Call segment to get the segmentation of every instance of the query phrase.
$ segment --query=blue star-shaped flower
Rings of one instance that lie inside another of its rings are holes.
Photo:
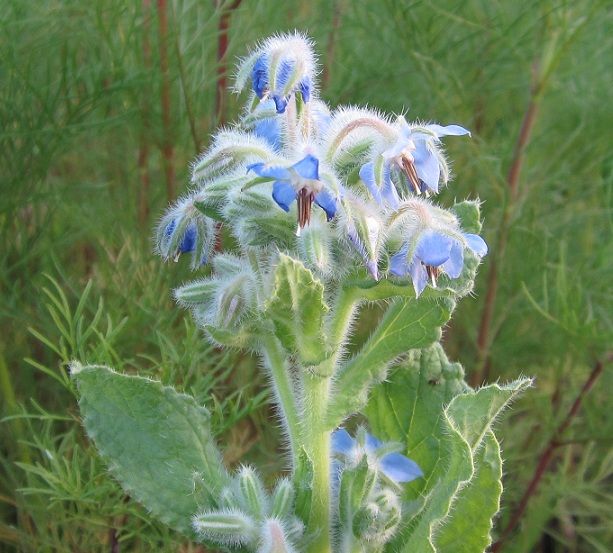
[[[273,181],[272,197],[281,208],[288,212],[293,201],[298,200],[298,221],[301,229],[310,221],[312,203],[314,202],[325,211],[328,221],[334,217],[337,209],[337,200],[325,188],[319,177],[319,161],[315,156],[308,154],[301,160],[289,167],[273,166],[263,163],[257,163],[251,164],[247,167],[248,171],[252,171],[260,177]]]
[[[454,136],[471,135],[468,130],[458,125],[443,126],[436,124],[425,125],[424,127],[429,133],[412,130],[405,120],[401,118],[400,127],[400,136],[394,144],[381,154],[389,162],[395,162],[403,171],[417,194],[427,191],[437,193],[441,170],[438,158],[432,147],[432,142],[437,141],[444,136]]]
[[[453,279],[458,278],[462,272],[464,260],[464,247],[461,241],[441,232],[429,230],[422,233],[418,240],[410,260],[407,258],[409,251],[409,245],[405,244],[397,253],[392,256],[390,263],[390,272],[397,276],[403,276],[410,275],[417,297],[422,293],[429,278],[436,287],[436,279],[442,271]],[[478,235],[465,233],[463,237],[468,247],[480,258],[487,254],[488,248],[484,240]]]
[[[332,449],[334,453],[354,461],[360,459],[366,455],[370,463],[378,468],[387,478],[396,483],[407,483],[424,475],[417,463],[405,456],[396,452],[385,453],[384,444],[372,435],[365,433],[364,444],[361,444],[344,429],[339,427],[332,435]]]

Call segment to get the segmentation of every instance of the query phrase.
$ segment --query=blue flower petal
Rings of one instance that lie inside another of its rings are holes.
[[[261,99],[268,88],[268,73],[267,62],[265,56],[261,56],[256,61],[252,70],[252,87],[257,96]]]
[[[384,199],[388,206],[393,209],[397,209],[400,203],[399,197],[396,188],[393,183],[391,179],[390,171],[389,166],[386,166],[384,172],[384,179],[383,186],[381,192]]]
[[[274,181],[272,196],[275,201],[281,208],[287,212],[289,211],[291,203],[296,200],[297,195],[295,190],[289,182],[283,181]]]
[[[375,181],[374,166],[374,162],[369,162],[361,166],[359,173],[359,177],[364,183],[371,194],[374,200],[380,205],[382,204],[382,198],[381,193]]]
[[[423,140],[416,141],[416,148],[413,153],[415,166],[418,177],[427,185],[429,189],[436,193],[438,192],[438,184],[440,176],[440,167],[439,162],[435,154],[427,147],[427,143]]]
[[[365,448],[368,453],[374,453],[377,449],[381,447],[382,443],[380,440],[368,433],[366,433],[365,444]]]
[[[306,76],[308,77],[303,78],[299,85],[300,90],[303,100],[305,103],[309,102],[311,95],[311,87],[312,85],[310,77]]]
[[[287,106],[288,101],[287,98],[279,95],[273,95],[272,97],[275,103],[277,113],[279,114],[284,113]]]
[[[319,206],[326,212],[327,220],[330,221],[334,216],[336,212],[337,208],[337,203],[330,193],[323,188],[314,198],[315,203]]]
[[[474,234],[466,233],[464,236],[468,246],[476,255],[480,257],[484,257],[488,252],[488,247],[485,241],[478,235]]]
[[[380,461],[379,466],[385,475],[392,480],[398,483],[402,483],[409,482],[415,479],[423,476],[423,473],[418,465],[414,461],[399,453],[391,453],[384,456]]]
[[[382,152],[382,156],[386,159],[393,159],[399,156],[408,145],[408,138],[404,137],[398,140],[389,148]]]
[[[348,455],[356,445],[356,442],[344,428],[340,428],[332,433],[331,442],[333,452],[345,455]]]
[[[254,134],[266,140],[273,146],[275,150],[280,150],[282,145],[281,138],[281,132],[279,120],[276,118],[269,118],[259,121],[254,128]]]
[[[276,92],[282,92],[286,86],[290,76],[295,66],[295,62],[284,59],[280,63],[277,70],[276,79],[274,86]]]
[[[462,272],[464,259],[463,248],[461,244],[458,241],[454,240],[451,249],[449,259],[440,266],[448,276],[453,279],[458,278]]]
[[[409,272],[409,268],[406,256],[407,256],[408,247],[405,245],[395,254],[391,257],[390,262],[390,273],[396,276],[405,276]]]
[[[418,261],[414,261],[409,268],[416,296],[419,297],[425,288],[427,283],[428,278],[426,270],[423,264]]]
[[[295,170],[302,178],[315,180],[319,180],[318,167],[319,169],[319,160],[314,156],[309,154],[304,158],[292,166],[291,168]]]
[[[174,231],[176,227],[176,222],[174,218],[166,227],[164,234],[165,234],[165,237],[169,238],[172,234]]]
[[[422,261],[426,265],[434,267],[438,267],[449,259],[453,241],[450,237],[433,231],[426,231],[421,236],[417,245],[415,257]]]
[[[439,138],[443,136],[454,136],[471,135],[470,131],[461,126],[453,124],[451,125],[443,126],[436,124],[432,124],[430,125],[426,125],[426,128],[435,133]]]
[[[190,224],[187,229],[180,244],[179,249],[181,253],[188,253],[194,251],[195,247],[196,237],[196,228],[194,224]]]
[[[254,163],[247,166],[247,172],[252,171],[261,177],[265,178],[288,181],[291,181],[291,174],[288,169],[278,166],[273,166],[260,162],[258,163]]]

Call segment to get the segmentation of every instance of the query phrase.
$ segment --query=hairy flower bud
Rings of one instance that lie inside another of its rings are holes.
[[[231,546],[249,545],[255,543],[259,534],[257,526],[254,520],[242,511],[234,510],[227,510],[223,511],[211,511],[198,514],[194,516],[192,522],[194,530],[203,537],[220,544]]]

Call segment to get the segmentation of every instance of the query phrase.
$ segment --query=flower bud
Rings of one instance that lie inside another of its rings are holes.
[[[282,478],[277,483],[272,499],[272,504],[270,513],[272,517],[282,519],[288,516],[292,510],[295,495],[293,487],[290,481],[286,478]]]
[[[287,536],[283,524],[278,519],[270,518],[264,522],[261,532],[261,544],[257,551],[259,553],[294,553],[296,550],[290,542]]]
[[[241,511],[235,510],[229,510],[225,511],[210,511],[195,515],[193,518],[192,524],[195,531],[204,538],[208,539],[217,543],[232,546],[248,545],[254,544],[258,536],[258,529],[256,524],[253,519]]]
[[[238,498],[244,509],[257,519],[261,518],[267,509],[267,499],[265,490],[256,472],[251,467],[243,466],[240,470],[238,477]]]

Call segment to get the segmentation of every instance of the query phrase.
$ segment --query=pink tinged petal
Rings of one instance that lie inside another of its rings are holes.
[[[434,267],[438,267],[444,263],[450,258],[453,241],[450,237],[433,231],[425,231],[422,235],[417,246],[415,257],[426,265]]]
[[[292,185],[287,182],[283,181],[275,181],[273,185],[273,189],[272,196],[275,201],[281,208],[287,212],[290,208],[291,203],[296,200],[297,194]]]
[[[454,240],[451,249],[449,259],[441,265],[442,270],[452,279],[458,278],[462,272],[464,259],[463,247],[458,241]]]
[[[254,163],[247,166],[247,171],[253,171],[257,175],[264,178],[272,179],[283,181],[291,181],[291,174],[286,168],[278,166],[271,166],[261,162],[259,163]]]
[[[428,280],[427,272],[424,265],[420,261],[416,261],[410,266],[409,270],[415,291],[416,297],[419,297],[425,288]]]
[[[328,191],[322,189],[315,197],[314,202],[325,211],[328,222],[332,219],[336,213],[337,205],[336,199],[333,198]]]
[[[302,178],[314,180],[319,180],[318,168],[319,166],[319,160],[314,156],[309,154],[290,168],[294,169]]]
[[[443,126],[436,124],[426,125],[426,128],[435,133],[439,138],[445,136],[456,136],[471,135],[470,131],[459,125],[452,124],[452,125]]]
[[[488,252],[488,247],[486,243],[479,235],[467,233],[464,236],[468,246],[478,257],[484,257]]]
[[[385,475],[392,480],[398,483],[406,483],[423,476],[423,473],[419,466],[414,461],[399,453],[391,453],[384,456],[380,461],[379,466]]]
[[[440,176],[440,165],[437,157],[427,146],[426,142],[421,140],[416,143],[416,149],[413,153],[415,166],[418,177],[424,182],[429,189],[436,193],[438,192],[438,184]]]
[[[340,428],[333,432],[331,439],[331,444],[333,452],[345,455],[349,455],[357,443],[344,428]]]

